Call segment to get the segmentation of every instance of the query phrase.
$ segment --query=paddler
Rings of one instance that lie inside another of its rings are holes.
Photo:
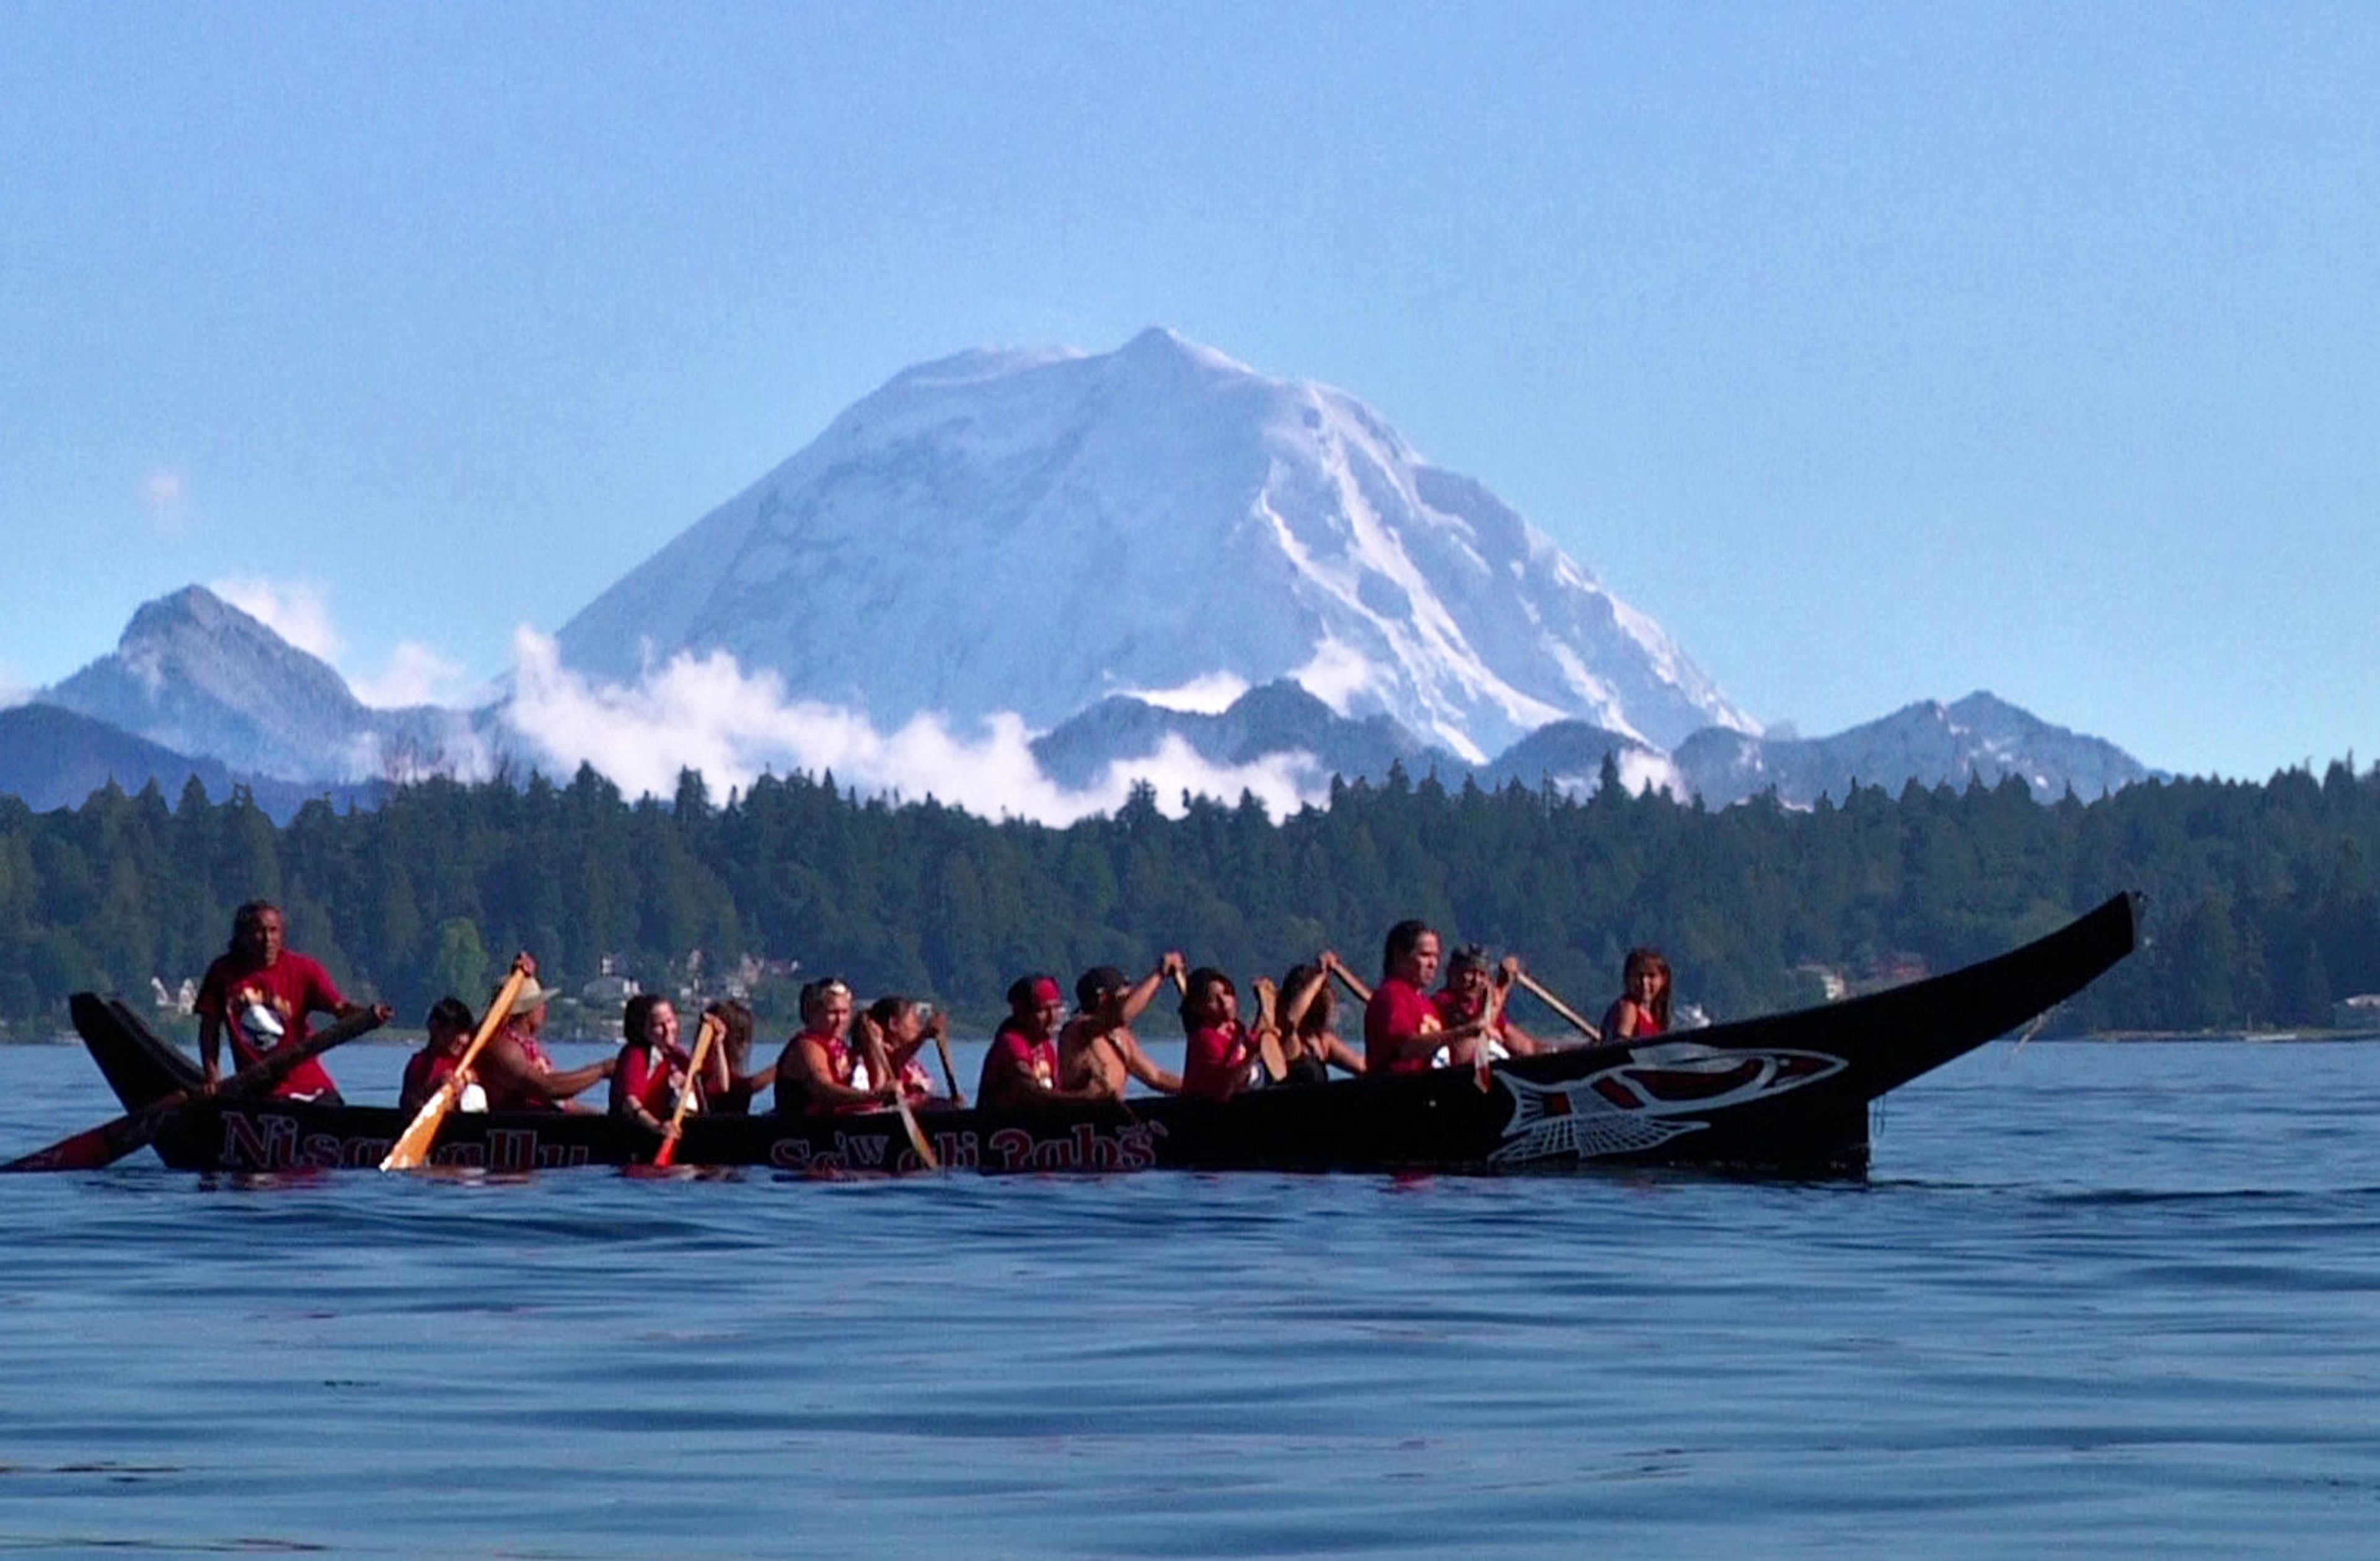
[[[1490,1018],[1490,997],[1500,991],[1508,994],[1515,979],[1518,964],[1493,965],[1480,945],[1466,945],[1447,960],[1445,984],[1432,1000],[1442,1025],[1451,1031],[1479,1021],[1486,1025],[1485,1033],[1474,1044],[1488,1044],[1493,1057],[1535,1055],[1550,1048],[1511,1021],[1499,1004]],[[1475,1058],[1468,1046],[1458,1055],[1450,1052],[1450,1065],[1469,1064]]]
[[[965,1104],[939,1094],[921,1054],[928,1040],[947,1040],[948,1016],[940,1010],[930,1011],[917,1000],[897,994],[886,994],[876,999],[855,1021],[865,1035],[884,1046],[888,1064],[899,1084],[901,1095],[913,1108],[953,1106]],[[854,1063],[853,1079],[857,1083],[865,1054]]]
[[[1187,972],[1186,958],[1180,951],[1168,951],[1150,972],[1135,984],[1119,968],[1100,965],[1084,972],[1076,982],[1077,1013],[1061,1029],[1058,1038],[1060,1084],[1111,1099],[1123,1099],[1133,1078],[1158,1091],[1171,1093],[1182,1090],[1182,1077],[1159,1067],[1142,1049],[1132,1028],[1167,979]]]
[[[227,1031],[237,1068],[249,1067],[270,1051],[300,1045],[310,1037],[309,1015],[322,1012],[340,1020],[365,1010],[346,999],[322,966],[309,956],[285,948],[284,913],[271,903],[258,898],[236,909],[229,948],[207,967],[193,1006],[200,1018],[199,1046],[205,1087],[212,1090],[221,1079],[220,1053]],[[337,1089],[318,1058],[298,1064],[273,1089],[273,1097],[334,1105],[343,1104]],[[370,1008],[378,1022],[385,1023],[394,1010],[382,1003]]]
[[[1384,942],[1382,975],[1366,1007],[1365,1018],[1365,1055],[1367,1071],[1415,1072],[1428,1070],[1439,1047],[1461,1047],[1460,1058],[1468,1061],[1469,1045],[1489,1027],[1478,1018],[1451,1028],[1445,1023],[1429,995],[1429,986],[1439,971],[1442,949],[1438,933],[1419,920],[1408,920],[1392,926]]]
[[[1086,1088],[1067,1088],[1061,1083],[1055,1037],[1064,1013],[1063,994],[1055,977],[1037,973],[1019,978],[1007,992],[1012,1013],[1000,1026],[986,1055],[978,1087],[978,1106],[984,1110],[1002,1110],[1049,1103],[1105,1098]]]
[[[1609,1008],[1602,1028],[1606,1042],[1660,1035],[1670,1029],[1671,972],[1668,961],[1658,949],[1641,945],[1629,951],[1623,964],[1623,994]]]
[[[539,1039],[556,989],[544,987],[537,981],[535,959],[525,952],[517,956],[513,968],[528,977],[516,994],[504,1025],[492,1037],[472,1067],[474,1079],[485,1091],[489,1111],[530,1112],[584,1109],[567,1104],[572,1098],[613,1074],[621,1060],[617,1054],[574,1069],[556,1068]]]
[[[854,1014],[854,999],[850,985],[836,977],[805,983],[798,997],[802,1026],[789,1040],[774,1070],[775,1109],[777,1113],[826,1115],[872,1110],[891,1104],[896,1097],[891,1082],[862,1087],[854,1083],[856,1059],[848,1040]]]
[[[1186,1096],[1218,1102],[1225,1101],[1261,1079],[1260,1047],[1265,1030],[1262,1020],[1254,1031],[1238,1019],[1236,988],[1226,974],[1210,966],[1190,970],[1179,1011],[1185,1035],[1185,1056],[1182,1091]],[[1256,984],[1260,996],[1270,996],[1271,982],[1260,979]]]
[[[428,1035],[424,1047],[408,1059],[403,1073],[399,1107],[403,1112],[416,1113],[452,1074],[477,1026],[470,1008],[459,999],[449,994],[431,1006],[424,1021]],[[474,1109],[466,1102],[465,1110]]]
[[[640,994],[626,1000],[623,1016],[624,1043],[612,1080],[610,1114],[639,1127],[657,1142],[681,1136],[675,1116],[680,1094],[691,1091],[696,1111],[701,1107],[701,1081],[691,1077],[691,1057],[679,1043],[679,1021],[673,1004],[660,994]]]

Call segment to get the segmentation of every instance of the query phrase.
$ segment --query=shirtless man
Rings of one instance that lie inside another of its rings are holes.
[[[562,1111],[584,1108],[568,1105],[569,1099],[613,1075],[619,1060],[615,1055],[575,1069],[557,1069],[539,1041],[551,1000],[559,994],[537,982],[535,959],[523,953],[514,966],[527,977],[503,1025],[481,1050],[471,1073],[486,1092],[490,1111]]]
[[[1180,1076],[1158,1067],[1140,1047],[1132,1027],[1168,978],[1186,971],[1186,959],[1180,951],[1169,951],[1150,973],[1135,985],[1115,967],[1101,966],[1084,972],[1076,985],[1078,1013],[1059,1033],[1060,1081],[1069,1089],[1087,1091],[1099,1098],[1123,1099],[1130,1079],[1137,1079],[1153,1090],[1172,1094],[1182,1088]]]

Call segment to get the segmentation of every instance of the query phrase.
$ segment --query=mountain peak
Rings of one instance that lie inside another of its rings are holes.
[[[1659,744],[1709,724],[1755,728],[1647,617],[1621,603],[1479,484],[1422,464],[1382,421],[1342,392],[1268,378],[1165,327],[1152,325],[1110,354],[968,352],[905,372],[842,414],[820,439],[687,530],[562,628],[561,656],[576,670],[625,682],[678,652],[730,652],[747,670],[774,672],[793,696],[863,711],[887,727],[931,712],[968,724],[1007,711],[1045,730],[1121,689],[1178,688],[1220,675],[1250,688],[1292,678],[1349,719],[1381,714],[1466,760],[1478,761],[1546,722],[1572,716]]]

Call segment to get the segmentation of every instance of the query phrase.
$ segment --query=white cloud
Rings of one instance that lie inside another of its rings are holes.
[[[260,620],[291,645],[334,665],[346,647],[334,625],[322,586],[307,581],[275,581],[255,577],[243,577],[210,582],[209,591]]]
[[[1371,662],[1358,651],[1327,633],[1312,659],[1291,676],[1317,698],[1343,718],[1351,714],[1355,697],[1373,686],[1378,673]]]
[[[372,708],[392,709],[426,704],[455,704],[464,701],[468,678],[464,668],[420,641],[401,641],[391,653],[387,665],[379,675],[350,679],[352,690],[361,702]]]
[[[1150,759],[1118,762],[1087,789],[1067,789],[1045,777],[1030,751],[1027,727],[1014,714],[995,715],[973,737],[954,733],[937,716],[920,715],[892,733],[880,733],[858,712],[787,697],[774,672],[746,674],[729,652],[680,653],[627,685],[596,683],[561,665],[554,640],[524,627],[516,632],[510,724],[557,774],[589,762],[630,794],[669,795],[682,767],[702,772],[714,792],[747,786],[765,770],[832,772],[838,783],[917,799],[929,794],[984,817],[1016,816],[1059,824],[1121,807],[1136,777],[1154,783],[1160,807],[1178,811],[1183,790],[1232,799],[1248,789],[1278,815],[1325,794],[1328,783],[1303,756],[1276,758],[1240,767],[1209,763],[1176,737]]]
[[[1250,686],[1246,679],[1225,670],[1207,674],[1170,689],[1124,689],[1120,692],[1158,707],[1186,713],[1220,715],[1247,691]]]
[[[142,477],[139,498],[159,532],[170,534],[179,530],[187,518],[188,506],[188,480],[180,470],[159,465]]]
[[[0,709],[11,708],[28,701],[34,691],[30,687],[19,683],[12,669],[4,663],[0,663]]]

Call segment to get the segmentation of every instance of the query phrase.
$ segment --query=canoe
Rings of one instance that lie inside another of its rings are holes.
[[[2046,1013],[2129,954],[2135,945],[2137,897],[2122,894],[2043,939],[1954,972],[1846,1001],[1647,1040],[1594,1044],[1496,1064],[1484,1090],[1470,1067],[1250,1091],[1222,1104],[1171,1096],[1011,1111],[921,1109],[917,1116],[944,1168],[989,1173],[1107,1173],[1158,1169],[1499,1174],[1677,1165],[1753,1175],[1860,1177],[1869,1166],[1869,1102]],[[153,1140],[159,1157],[176,1169],[259,1173],[376,1166],[410,1118],[391,1107],[204,1099],[171,1114]],[[697,1116],[686,1121],[679,1165],[758,1167],[799,1175],[903,1173],[919,1165],[896,1113],[836,1116]],[[431,1164],[503,1173],[636,1163],[649,1156],[652,1141],[600,1115],[501,1113],[449,1116],[431,1148]],[[78,1031],[128,1111],[137,1111],[195,1079],[197,1070],[124,1005],[83,993],[71,1006]]]

